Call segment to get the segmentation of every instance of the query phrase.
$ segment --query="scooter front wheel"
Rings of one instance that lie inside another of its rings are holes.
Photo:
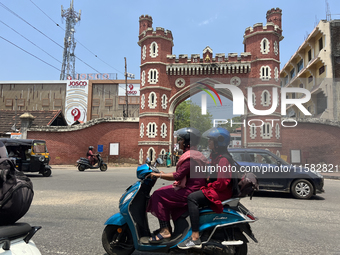
[[[106,164],[102,164],[100,167],[101,172],[102,171],[106,171],[107,169],[107,165]]]
[[[102,236],[102,244],[104,248],[108,255],[128,255],[132,254],[135,249],[134,247],[132,235],[130,230],[128,226],[126,224],[122,226],[112,225],[107,225],[104,230]]]

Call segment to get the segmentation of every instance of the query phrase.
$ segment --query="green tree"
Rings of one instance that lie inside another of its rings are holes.
[[[181,128],[188,127],[193,127],[197,129],[202,133],[212,127],[212,117],[213,117],[208,111],[206,115],[201,115],[201,107],[197,105],[190,100],[186,100],[177,106],[174,116],[174,130],[177,130]],[[201,145],[206,145],[208,141],[203,141],[206,139],[202,139]]]
[[[242,123],[242,117],[240,116],[236,116],[238,117],[233,117],[232,120],[233,123],[232,127],[230,121],[227,121],[229,122],[225,124],[221,124],[217,126],[222,127],[226,129],[231,133],[232,133],[236,132],[236,128],[242,127],[240,126],[243,124],[233,124],[235,123]]]

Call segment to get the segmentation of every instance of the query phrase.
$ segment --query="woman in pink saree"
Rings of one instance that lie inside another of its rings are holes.
[[[169,241],[171,237],[170,219],[175,220],[183,214],[187,209],[187,196],[191,193],[198,190],[203,186],[205,186],[205,178],[190,178],[190,163],[201,166],[207,165],[207,160],[203,154],[195,149],[200,140],[201,134],[196,128],[183,128],[177,131],[177,137],[179,145],[179,148],[183,150],[183,154],[178,161],[176,168],[176,172],[170,173],[166,173],[162,172],[158,173],[151,173],[150,178],[159,178],[170,181],[176,181],[171,185],[165,186],[155,191],[151,197],[147,208],[147,212],[150,212],[159,219],[160,229],[154,234],[150,240],[150,243],[160,243],[164,241]]]

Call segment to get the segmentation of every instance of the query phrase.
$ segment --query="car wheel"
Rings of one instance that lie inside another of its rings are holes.
[[[294,197],[300,199],[310,199],[314,192],[314,188],[312,184],[307,180],[303,179],[299,179],[294,181],[291,187],[291,192]]]
[[[45,170],[42,175],[44,176],[42,177],[49,177],[51,174],[51,169],[45,169]]]
[[[79,171],[84,171],[85,170],[85,166],[83,165],[79,165],[78,168]]]

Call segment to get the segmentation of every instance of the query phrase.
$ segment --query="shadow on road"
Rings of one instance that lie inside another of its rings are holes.
[[[276,192],[258,191],[259,192],[255,192],[253,196],[256,197],[270,197],[281,198],[296,199],[290,193]],[[317,195],[315,195],[311,197],[310,200],[324,200],[326,199],[322,197]]]

